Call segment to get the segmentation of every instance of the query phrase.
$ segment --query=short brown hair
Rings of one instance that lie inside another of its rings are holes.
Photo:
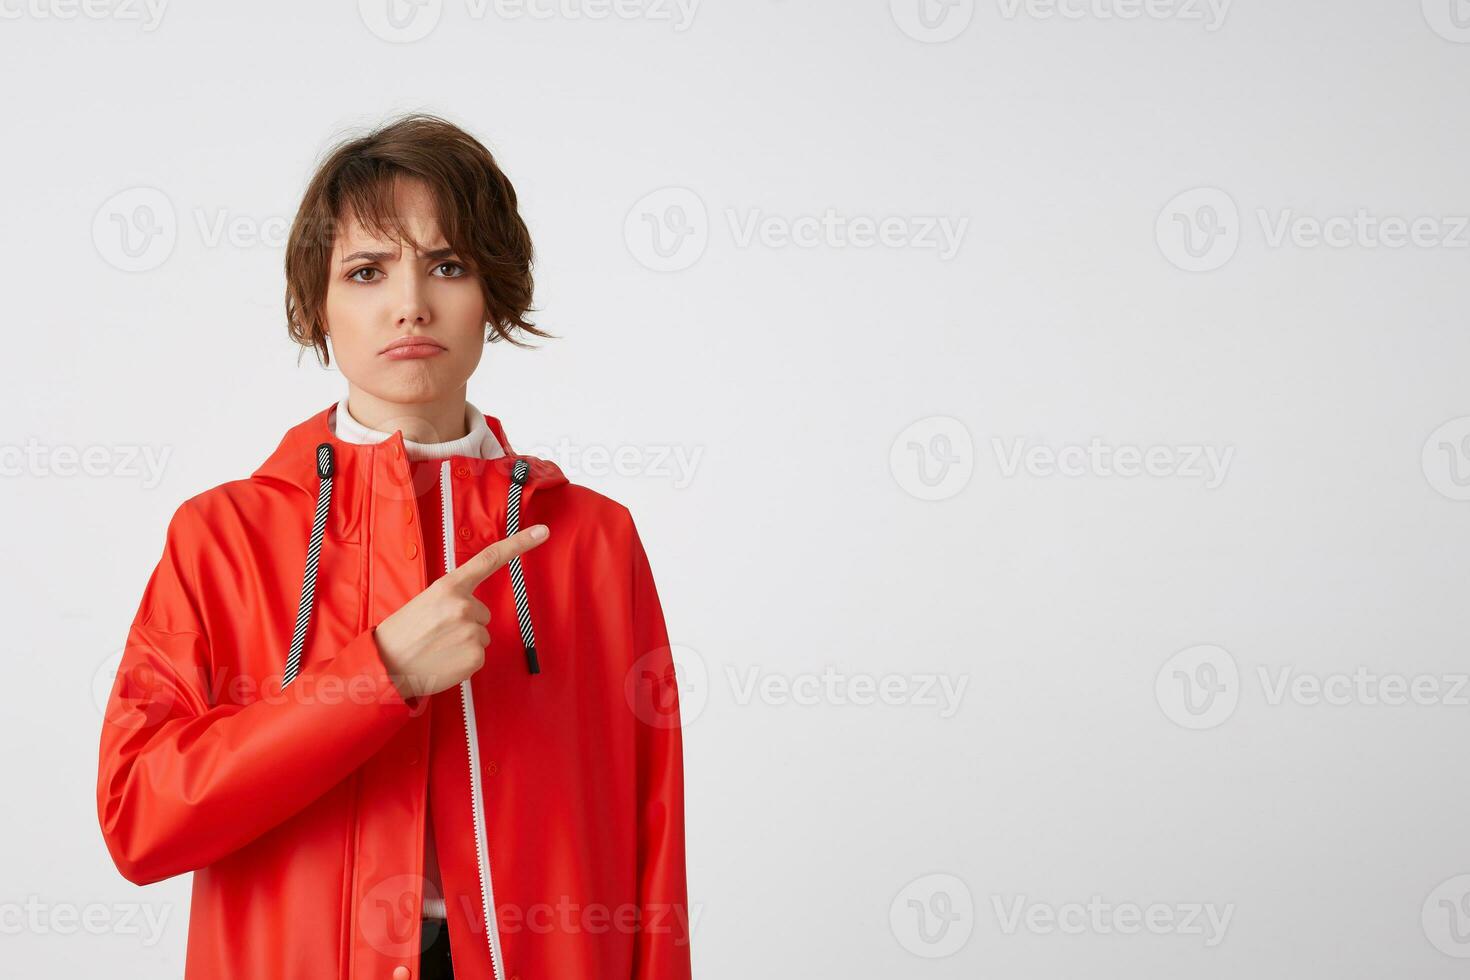
[[[463,129],[433,114],[413,113],[382,124],[365,135],[345,140],[329,150],[310,180],[290,231],[285,254],[287,328],[292,339],[304,347],[314,347],[323,366],[331,363],[324,330],[329,268],[338,226],[353,217],[372,233],[422,249],[392,210],[394,184],[399,177],[423,180],[435,200],[440,226],[447,242],[480,281],[486,309],[487,341],[503,339],[524,347],[513,335],[518,331],[551,338],[525,318],[531,312],[533,247],[527,228],[518,213],[516,192],[488,150]]]

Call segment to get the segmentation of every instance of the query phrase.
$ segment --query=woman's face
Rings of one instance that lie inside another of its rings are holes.
[[[395,208],[401,222],[426,250],[420,254],[399,242],[376,239],[355,220],[344,223],[336,240],[330,264],[326,306],[326,331],[335,361],[350,384],[385,403],[424,404],[457,397],[477,367],[484,349],[486,310],[478,280],[441,237],[432,196],[420,181],[398,180],[394,192]],[[421,342],[394,352],[390,346],[407,337]]]

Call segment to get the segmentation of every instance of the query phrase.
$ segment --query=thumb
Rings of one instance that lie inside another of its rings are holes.
[[[549,530],[545,524],[538,524],[522,530],[507,538],[494,542],[456,568],[447,577],[452,585],[474,588],[495,571],[508,563],[512,559],[532,549],[544,541],[549,535]]]

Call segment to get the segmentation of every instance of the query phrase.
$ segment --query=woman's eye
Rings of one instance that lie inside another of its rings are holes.
[[[451,269],[455,271],[446,275],[445,278],[457,278],[465,274],[465,268],[457,262],[443,262],[436,266],[436,270]]]
[[[371,279],[363,279],[357,278],[365,273],[377,273],[380,271],[372,267],[363,267],[350,274],[348,278],[355,281],[362,282],[371,282]]]

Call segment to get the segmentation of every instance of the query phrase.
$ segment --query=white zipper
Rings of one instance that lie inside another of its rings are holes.
[[[493,894],[484,802],[481,789],[479,750],[474,702],[470,678],[460,681],[461,702],[467,739],[473,822],[483,913],[485,919],[494,980],[502,980],[504,973]],[[453,500],[450,479],[451,462],[447,459],[442,463],[440,476],[445,567],[446,574],[456,567],[454,552]]]

